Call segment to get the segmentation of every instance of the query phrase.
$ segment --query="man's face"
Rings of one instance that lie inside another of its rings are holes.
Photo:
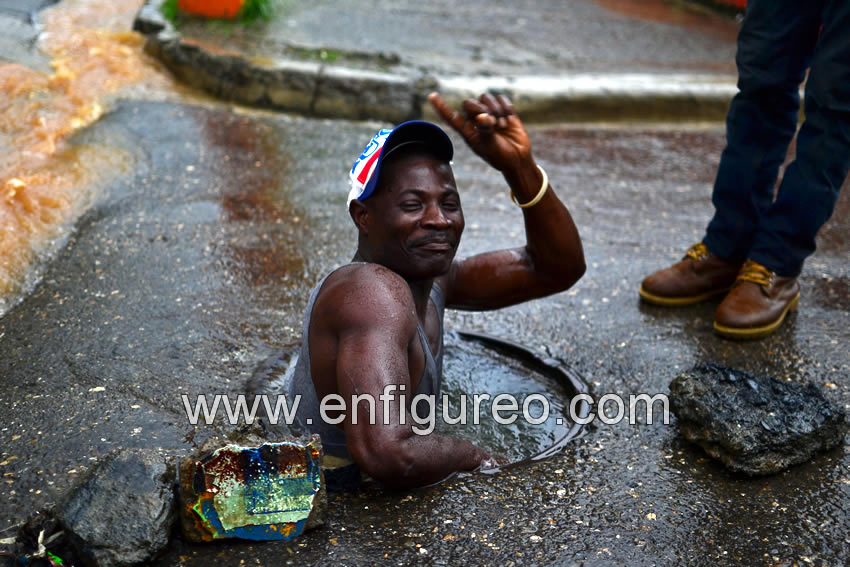
[[[380,183],[374,195],[369,199],[370,219],[367,238],[370,252],[374,260],[408,279],[421,279],[437,277],[448,272],[457,249],[464,226],[464,219],[457,189],[450,165],[424,153],[406,153],[390,160],[382,166]]]

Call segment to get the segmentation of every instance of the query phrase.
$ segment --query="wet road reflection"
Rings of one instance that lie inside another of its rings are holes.
[[[593,0],[607,9],[630,17],[681,26],[733,42],[737,39],[738,25],[731,16],[717,14],[702,10],[695,6],[660,0]]]
[[[289,189],[286,185],[291,173],[285,148],[286,144],[270,126],[253,120],[234,117],[222,120],[222,115],[211,115],[204,125],[204,135],[208,144],[217,148],[222,154],[221,160],[205,173],[213,179],[219,192],[223,221],[232,227],[234,238],[223,244],[211,243],[220,259],[221,272],[234,287],[250,289],[252,294],[267,299],[270,305],[287,301],[287,297],[279,293],[281,285],[293,284],[299,279],[303,270],[302,252],[296,247],[295,230],[308,230],[299,215],[284,197]]]

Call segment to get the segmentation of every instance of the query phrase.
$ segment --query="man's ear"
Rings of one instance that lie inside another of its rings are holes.
[[[349,205],[349,213],[352,219],[359,230],[365,234],[368,234],[369,211],[366,205],[357,200],[353,200]]]

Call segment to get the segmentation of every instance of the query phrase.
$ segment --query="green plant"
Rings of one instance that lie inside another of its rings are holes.
[[[178,0],[166,0],[161,7],[161,12],[163,16],[173,24],[177,23],[178,14],[179,10],[178,5]]]
[[[267,21],[272,17],[273,7],[275,0],[245,0],[240,11],[239,19],[246,24],[251,24],[261,19]]]

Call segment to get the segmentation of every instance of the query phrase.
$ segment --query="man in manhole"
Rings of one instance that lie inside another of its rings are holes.
[[[459,133],[474,152],[505,177],[512,200],[521,209],[527,242],[523,246],[454,259],[465,223],[460,197],[451,166],[453,143],[438,125],[415,120],[376,133],[352,168],[348,208],[357,230],[357,250],[352,262],[334,270],[315,287],[306,309],[300,358],[285,390],[290,400],[300,396],[296,417],[303,430],[320,434],[327,454],[355,461],[361,470],[384,484],[400,488],[431,484],[457,471],[472,470],[491,460],[491,456],[470,442],[445,436],[416,434],[414,418],[435,407],[441,379],[444,307],[469,310],[497,309],[566,290],[584,274],[585,265],[581,241],[571,215],[549,185],[547,174],[535,162],[526,130],[506,96],[483,95],[477,100],[466,100],[456,112],[436,92],[428,97],[438,114]]]

